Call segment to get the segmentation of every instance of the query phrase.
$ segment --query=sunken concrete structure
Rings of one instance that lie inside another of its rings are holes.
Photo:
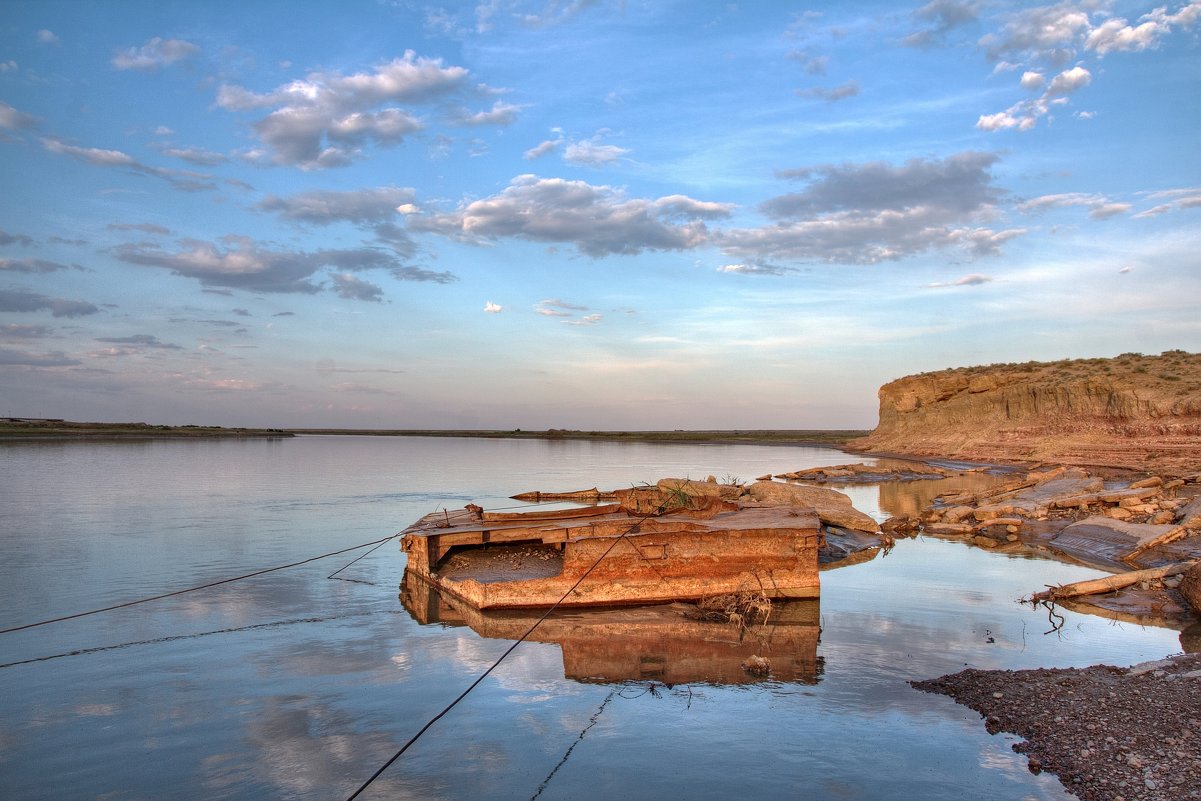
[[[683,480],[663,480],[658,485],[615,491],[617,503],[521,513],[488,512],[474,505],[455,511],[441,511],[425,516],[403,532],[401,546],[409,558],[406,571],[478,609],[511,609],[548,607],[560,602],[567,607],[628,605],[690,600],[728,593],[760,593],[770,599],[819,598],[818,550],[823,535],[818,513],[809,507],[761,501],[742,494],[742,487]]]
[[[401,586],[401,604],[421,625],[468,626],[482,637],[509,640],[522,639],[560,646],[565,677],[579,682],[604,684],[654,680],[668,685],[700,683],[743,684],[764,681],[768,676],[748,671],[745,664],[756,656],[770,661],[770,678],[776,681],[818,684],[824,671],[824,659],[817,654],[821,631],[819,599],[774,602],[768,620],[743,627],[732,623],[699,619],[697,606],[681,603],[599,609],[561,609],[541,621],[542,610],[480,610],[443,592],[408,571]]]

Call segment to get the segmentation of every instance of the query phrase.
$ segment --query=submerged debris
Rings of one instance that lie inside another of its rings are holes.
[[[771,663],[767,658],[757,655],[752,655],[741,663],[741,668],[752,675],[761,676],[766,676],[771,674]]]
[[[809,468],[775,475],[775,478],[789,480],[844,483],[866,483],[871,484],[892,481],[908,481],[945,478],[966,471],[956,471],[916,461],[903,461],[897,460],[895,465],[882,463],[875,465],[859,463]],[[984,468],[972,468],[976,471]]]
[[[766,624],[772,610],[772,600],[761,590],[747,591],[708,596],[699,600],[694,610],[685,613],[685,617],[690,619],[733,624],[744,629],[756,624]]]

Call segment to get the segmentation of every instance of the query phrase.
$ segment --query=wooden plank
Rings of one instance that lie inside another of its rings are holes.
[[[586,518],[618,513],[622,507],[616,504],[609,504],[590,507],[581,507],[564,509],[520,512],[483,512],[483,520],[489,522],[554,520]]]

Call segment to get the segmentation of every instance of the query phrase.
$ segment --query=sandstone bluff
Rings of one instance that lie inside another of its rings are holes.
[[[1129,353],[1112,359],[1083,359],[950,369],[900,378],[880,388],[879,426],[869,435],[849,444],[860,451],[986,460],[1038,461],[1164,471],[1201,470],[1201,355],[1173,349],[1155,357]]]

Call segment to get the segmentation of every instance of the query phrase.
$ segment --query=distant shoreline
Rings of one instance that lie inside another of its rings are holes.
[[[761,430],[745,429],[723,430],[619,431],[553,429],[543,430],[474,430],[470,429],[450,430],[399,429],[395,430],[337,429],[288,429],[294,435],[355,435],[421,437],[453,437],[468,438],[608,441],[627,441],[688,444],[769,444],[787,445],[836,446],[866,435],[868,430]]]
[[[867,434],[866,430],[716,430],[616,431],[551,429],[543,430],[406,429],[274,428],[231,428],[215,426],[172,426],[141,423],[106,423],[20,418],[0,418],[0,441],[73,440],[87,439],[110,440],[234,438],[287,438],[299,435],[314,436],[368,436],[518,439],[671,443],[676,444],[760,444],[835,447]]]

